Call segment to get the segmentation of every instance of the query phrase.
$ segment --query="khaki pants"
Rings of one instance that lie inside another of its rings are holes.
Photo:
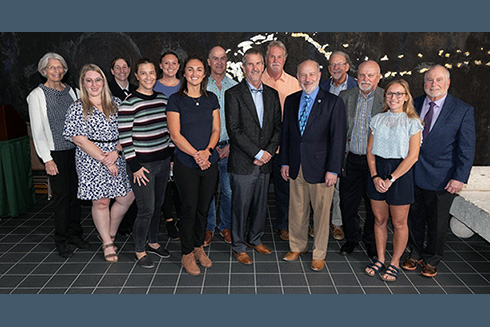
[[[313,209],[313,225],[315,232],[313,251],[313,260],[321,260],[325,259],[328,244],[329,232],[330,210],[334,190],[334,186],[327,187],[324,182],[316,184],[310,184],[304,180],[301,165],[296,179],[290,179],[289,223],[289,243],[290,251],[295,252],[302,252],[308,249],[308,234],[310,211],[310,202]]]

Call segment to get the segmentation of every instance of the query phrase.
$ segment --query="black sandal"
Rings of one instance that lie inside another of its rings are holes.
[[[388,282],[394,282],[397,280],[400,270],[400,269],[393,265],[389,265],[387,269],[383,275],[381,277],[382,280]],[[395,278],[393,279],[389,279],[383,276],[387,275],[393,277]]]
[[[367,265],[366,269],[365,270],[364,270],[367,275],[371,277],[375,276],[377,274],[381,273],[382,270],[386,269],[386,267],[384,263],[378,260],[377,261],[371,264]],[[373,272],[371,273],[366,270],[368,268],[372,270]],[[382,265],[377,265],[380,264]]]

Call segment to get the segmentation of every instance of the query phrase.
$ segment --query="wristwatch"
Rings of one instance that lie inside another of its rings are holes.
[[[213,154],[214,148],[210,147],[208,149],[211,154]]]
[[[117,155],[120,157],[122,157],[123,153],[121,150],[117,149],[116,148]]]
[[[388,175],[387,179],[388,179],[393,183],[397,180],[390,174],[391,175]]]

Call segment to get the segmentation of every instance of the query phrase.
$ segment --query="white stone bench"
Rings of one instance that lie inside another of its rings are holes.
[[[473,166],[468,183],[463,188],[463,189],[454,200],[450,209],[450,213],[453,217],[450,222],[450,226],[452,231],[456,236],[464,238],[471,237],[474,233],[478,234],[490,243],[490,166]]]

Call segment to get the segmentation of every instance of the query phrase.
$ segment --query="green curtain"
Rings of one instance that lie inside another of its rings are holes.
[[[31,208],[36,203],[30,157],[30,145],[29,136],[25,136],[18,138],[0,142],[0,217],[15,217]]]

